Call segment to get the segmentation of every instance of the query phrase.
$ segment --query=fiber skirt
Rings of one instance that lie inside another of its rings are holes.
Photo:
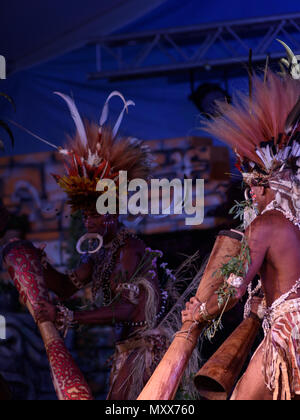
[[[286,301],[274,309],[267,319],[269,326],[268,331],[262,344],[264,352],[264,364],[263,368],[264,372],[265,382],[269,389],[273,394],[273,400],[289,400],[300,394],[300,299]]]

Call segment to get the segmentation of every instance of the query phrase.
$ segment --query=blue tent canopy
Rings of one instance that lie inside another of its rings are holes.
[[[16,104],[16,114],[4,100],[0,100],[0,115],[16,121],[45,139],[58,145],[63,145],[66,133],[73,132],[74,126],[66,106],[61,99],[52,93],[59,91],[73,96],[82,115],[90,119],[98,119],[107,96],[113,90],[120,90],[127,99],[133,99],[137,106],[131,109],[121,128],[121,133],[149,140],[153,139],[185,136],[192,133],[201,135],[199,128],[199,112],[189,99],[190,86],[188,73],[179,79],[164,77],[110,82],[106,80],[87,81],[87,73],[95,71],[95,48],[85,43],[91,38],[112,33],[129,33],[162,28],[185,26],[211,22],[296,12],[299,4],[295,1],[284,3],[280,1],[266,2],[256,0],[244,3],[237,0],[208,2],[196,0],[159,0],[143,1],[133,0],[85,1],[83,8],[81,2],[67,1],[62,2],[48,1],[39,2],[32,0],[20,8],[19,2],[13,0],[4,5],[5,12],[0,19],[2,31],[0,53],[7,58],[8,68],[14,71],[8,74],[7,80],[0,80],[0,90],[12,96]],[[17,142],[13,151],[7,146],[5,154],[29,153],[49,150],[49,147],[16,128],[12,128]],[[238,87],[247,88],[247,79],[231,78],[229,73],[227,88],[231,91]],[[113,99],[111,109],[112,122],[117,116],[122,104],[117,99]],[[223,79],[215,81],[223,85]]]

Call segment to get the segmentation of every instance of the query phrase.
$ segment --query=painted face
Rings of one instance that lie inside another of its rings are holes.
[[[99,215],[98,213],[94,212],[85,212],[84,215],[84,223],[88,233],[98,233],[103,236],[104,236],[112,231],[116,228],[118,221],[118,217],[115,215]]]
[[[250,191],[250,195],[253,201],[254,203],[255,201],[257,196],[256,195],[254,189],[256,187],[252,187]]]
[[[264,192],[265,188],[261,186],[252,186],[251,189],[250,194],[252,198],[254,206],[256,206],[257,207],[259,211],[263,210],[265,206],[265,197]]]

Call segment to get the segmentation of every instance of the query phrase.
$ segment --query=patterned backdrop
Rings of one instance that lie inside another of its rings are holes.
[[[0,188],[2,200],[10,211],[28,215],[31,227],[27,238],[37,244],[47,242],[47,253],[56,266],[65,266],[68,256],[66,252],[66,241],[70,224],[69,209],[66,203],[66,196],[57,186],[51,175],[63,173],[63,167],[58,154],[51,152],[0,158]],[[214,147],[210,138],[191,137],[161,140],[147,142],[153,151],[156,163],[154,177],[171,179],[178,178],[183,180],[184,176],[205,180],[205,214],[211,215],[205,217],[204,224],[194,227],[185,226],[184,215],[175,215],[157,219],[151,216],[144,218],[135,228],[139,233],[148,235],[155,233],[174,232],[185,229],[206,229],[215,227],[223,223],[223,219],[211,216],[215,208],[226,202],[226,194],[229,183],[228,173],[230,169],[229,154],[227,147]]]
[[[10,211],[18,215],[27,215],[31,227],[26,237],[36,245],[47,243],[46,252],[52,263],[63,271],[70,256],[67,251],[70,233],[76,238],[76,223],[71,223],[69,211],[64,193],[58,188],[50,173],[63,173],[63,166],[56,153],[40,153],[0,159],[0,185],[2,201]],[[193,137],[189,139],[182,138],[153,141],[149,143],[156,160],[155,178],[182,179],[186,176],[205,180],[205,219],[202,225],[190,228],[185,226],[184,215],[161,218],[146,217],[134,228],[145,238],[147,243],[158,237],[159,246],[172,250],[176,255],[179,242],[187,244],[192,242],[192,236],[201,232],[202,242],[209,243],[203,236],[207,231],[181,232],[181,240],[172,238],[163,246],[162,236],[168,232],[171,237],[180,231],[193,228],[205,229],[216,228],[224,222],[222,218],[213,216],[215,209],[226,202],[229,179],[225,174],[229,172],[229,156],[228,149],[223,147],[214,147],[210,139]],[[0,342],[0,373],[8,382],[15,399],[56,399],[52,384],[46,355],[40,335],[30,315],[18,305],[18,299],[14,292],[0,293],[0,310],[7,318],[7,339]],[[105,399],[107,392],[109,369],[107,361],[113,353],[115,337],[113,328],[96,326],[77,331],[71,331],[67,338],[67,344],[84,374],[96,399]],[[5,271],[1,273],[0,280],[9,277]],[[182,238],[183,234],[189,234],[187,241]],[[198,243],[198,238],[193,242]]]

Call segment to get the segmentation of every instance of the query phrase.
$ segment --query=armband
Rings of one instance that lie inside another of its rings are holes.
[[[125,283],[121,283],[123,284],[119,284],[116,289],[117,292],[121,293],[124,291],[129,292],[129,294],[128,299],[131,303],[136,304],[138,303],[137,299],[140,293],[140,287],[134,284]]]
[[[199,310],[199,313],[203,320],[207,322],[208,322],[214,319],[214,316],[210,315],[207,310],[207,304],[205,303],[201,303]]]
[[[59,303],[56,307],[57,311],[57,317],[56,315],[55,325],[58,331],[62,332],[62,333],[65,338],[69,329],[77,324],[74,321],[74,312],[70,310],[64,306],[60,304]]]
[[[85,285],[84,281],[80,280],[76,272],[77,271],[69,271],[68,273],[68,277],[71,282],[73,285],[77,290],[81,290]]]

